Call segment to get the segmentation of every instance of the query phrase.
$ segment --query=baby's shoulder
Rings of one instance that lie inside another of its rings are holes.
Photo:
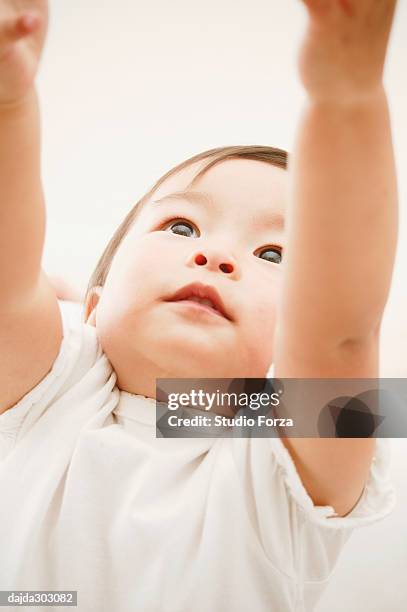
[[[62,415],[66,412],[73,416],[76,411],[82,411],[82,406],[91,404],[94,398],[105,388],[107,396],[115,384],[115,375],[110,364],[101,347],[95,328],[85,323],[82,314],[82,305],[74,303],[58,301],[63,324],[63,336],[59,352],[50,370],[42,380],[12,407],[0,416],[0,448],[2,435],[8,438],[8,446],[13,445],[31,429],[36,422],[49,413],[51,408],[53,413]]]

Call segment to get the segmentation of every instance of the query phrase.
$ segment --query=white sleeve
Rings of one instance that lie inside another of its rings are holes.
[[[272,439],[272,452],[277,462],[284,489],[284,493],[287,497],[287,509],[293,518],[292,522],[288,521],[287,528],[291,530],[292,540],[297,539],[298,555],[296,562],[300,581],[303,585],[304,606],[311,609],[319,598],[336,565],[339,555],[354,529],[370,525],[388,516],[396,505],[396,493],[390,477],[391,459],[391,439],[376,438],[376,449],[370,468],[369,476],[361,496],[354,508],[344,517],[338,517],[331,506],[315,506],[303,485],[288,451],[279,439]]]
[[[302,585],[305,609],[315,604],[332,572],[343,547],[355,528],[370,525],[390,514],[396,503],[395,491],[390,479],[391,440],[378,438],[369,476],[361,498],[349,514],[344,517],[337,517],[332,506],[316,506],[304,487],[290,454],[279,437],[273,438],[252,438],[247,441],[245,462],[249,463],[250,480],[246,480],[247,492],[254,501],[253,521],[263,548],[271,563],[291,579]]]
[[[335,516],[334,509],[330,506],[315,506],[303,485],[290,454],[279,437],[270,438],[273,457],[284,481],[287,493],[296,504],[308,521],[325,529],[350,529],[371,524],[387,516],[393,509],[396,502],[395,491],[390,479],[391,459],[391,439],[385,438],[377,438],[375,451],[370,468],[368,479],[363,492],[355,507],[344,517]],[[274,364],[269,369],[268,376],[274,377]]]
[[[17,441],[40,417],[47,408],[71,385],[80,374],[81,358],[83,354],[84,335],[91,336],[92,331],[85,333],[81,318],[81,305],[70,302],[59,301],[63,328],[63,336],[59,352],[50,370],[40,382],[26,394],[12,407],[0,415],[0,462],[11,450]],[[87,341],[87,357],[89,357],[89,351],[95,353],[97,348],[96,343]]]
[[[355,528],[370,525],[381,520],[393,511],[396,501],[395,490],[390,478],[391,439],[378,438],[367,481],[362,494],[354,508],[344,517],[336,516],[333,507],[315,505],[304,486],[291,456],[280,437],[240,437],[238,427],[230,436],[234,473],[238,478],[241,489],[241,502],[244,508],[244,515],[249,527],[253,545],[265,558],[265,567],[270,567],[270,582],[277,570],[290,589],[295,592],[295,610],[299,612],[311,612],[315,606],[330,579],[342,550]],[[274,370],[272,365],[267,376],[273,378]]]

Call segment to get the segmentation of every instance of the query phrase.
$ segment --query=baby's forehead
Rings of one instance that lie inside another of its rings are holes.
[[[170,210],[182,216],[188,213],[201,215],[221,223],[221,227],[233,231],[249,232],[250,236],[272,235],[279,240],[283,240],[285,233],[285,215],[288,198],[288,174],[285,170],[265,162],[238,159],[219,162],[200,175],[202,164],[196,164],[192,167],[188,166],[167,179],[145,202],[134,228],[136,232],[142,232],[145,227],[156,214],[165,214]]]
[[[172,193],[186,190],[190,188],[196,176],[203,167],[202,160],[189,165],[173,173],[172,175],[165,179],[163,183],[155,190],[150,199],[152,201],[154,201]]]
[[[208,194],[210,201],[235,203],[252,209],[272,206],[277,208],[282,215],[286,206],[288,182],[286,170],[265,162],[248,159],[234,158],[220,161],[206,169],[211,160],[196,162],[183,168],[167,178],[153,193],[149,199],[151,203],[170,195],[194,191]]]

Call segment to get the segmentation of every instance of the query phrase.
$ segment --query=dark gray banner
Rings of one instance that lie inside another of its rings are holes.
[[[407,378],[347,379],[241,378],[237,379],[157,379],[156,390],[156,437],[253,437],[370,438],[407,438]]]

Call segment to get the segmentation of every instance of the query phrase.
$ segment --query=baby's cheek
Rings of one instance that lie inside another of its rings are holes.
[[[133,293],[136,286],[147,282],[148,278],[154,278],[159,259],[157,249],[151,248],[151,244],[144,244],[141,239],[140,244],[129,244],[116,256],[109,273],[107,282],[113,291],[118,293],[125,298],[128,292]]]
[[[269,303],[258,308],[255,319],[256,335],[258,341],[265,351],[270,352],[272,347],[274,337],[274,333],[276,325],[276,308],[275,303]]]
[[[273,296],[267,296],[268,300],[259,298],[255,307],[253,311],[253,320],[257,322],[257,327],[262,335],[274,329],[276,320],[276,299],[273,299]]]
[[[263,365],[268,363],[272,357],[274,334],[274,326],[269,325],[265,325],[260,327],[255,337],[256,339],[253,349],[254,352],[257,357],[257,361]]]
[[[150,275],[154,281],[154,279],[159,282],[160,278],[170,273],[175,264],[177,257],[177,247],[181,245],[175,241],[173,236],[166,232],[157,231],[145,235],[139,238],[127,255],[126,259],[128,268],[133,272],[141,273],[143,280],[146,280],[146,274]]]
[[[245,354],[245,376],[261,377],[265,376],[273,357],[272,351],[273,349],[274,327],[274,308],[267,311],[262,308],[257,308],[252,311],[249,319],[241,322],[244,329],[243,340],[244,346],[243,350]]]

